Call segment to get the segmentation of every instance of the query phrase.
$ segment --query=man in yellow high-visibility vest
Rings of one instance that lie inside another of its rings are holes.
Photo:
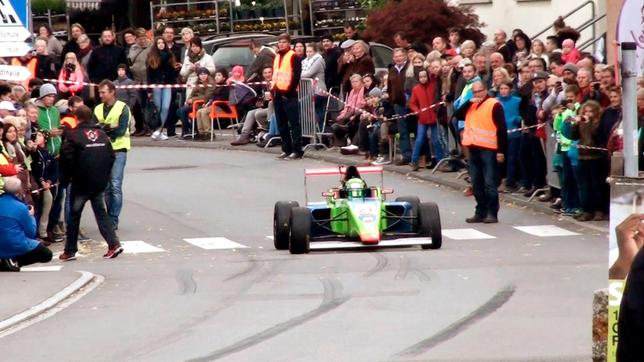
[[[102,127],[110,138],[115,155],[115,161],[113,165],[110,180],[106,192],[106,201],[109,215],[114,225],[116,231],[118,229],[119,217],[122,207],[123,200],[122,191],[122,186],[127,157],[127,153],[131,148],[129,129],[132,118],[131,112],[128,106],[123,102],[116,99],[116,89],[114,84],[108,80],[104,80],[98,85],[99,96],[102,102],[96,106],[94,110],[94,121]]]
[[[282,149],[283,153],[276,158],[281,159],[290,160],[302,158],[303,154],[301,140],[302,136],[299,112],[298,93],[297,89],[300,81],[301,73],[301,58],[294,53],[290,46],[291,37],[287,34],[281,34],[278,39],[278,50],[273,63],[273,72],[272,93],[277,123],[282,143]]]

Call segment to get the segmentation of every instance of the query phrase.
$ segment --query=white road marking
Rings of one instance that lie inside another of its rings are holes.
[[[214,237],[210,238],[196,238],[182,239],[187,242],[200,248],[208,250],[231,249],[247,248],[247,246],[237,243],[228,239],[224,237]]]
[[[0,321],[0,338],[5,337],[48,318],[65,309],[88,294],[104,281],[103,276],[84,271],[77,271],[82,274],[81,277],[51,297],[39,304],[34,306],[23,312],[4,320]]]
[[[61,265],[57,265],[55,266],[51,266],[31,267],[23,267],[22,266],[21,271],[28,272],[52,272],[59,271],[61,270],[63,266]]]
[[[270,240],[274,240],[274,236],[270,235],[265,237],[267,238],[266,239]]]
[[[472,228],[461,228],[459,229],[442,229],[442,235],[454,240],[467,240],[488,239],[493,239],[497,237],[495,237],[484,233]]]
[[[165,252],[165,250],[152,245],[140,240],[133,241],[122,241],[121,243],[124,249],[124,253],[128,254],[149,253],[161,252]]]
[[[371,248],[375,247],[398,246],[413,246],[423,244],[430,244],[432,239],[426,238],[399,238],[401,239],[381,240],[377,245],[366,245],[360,242],[350,241],[324,241],[310,242],[310,249],[313,250],[335,249],[354,248]]]
[[[514,228],[523,232],[540,237],[570,236],[580,235],[578,233],[567,230],[554,225],[536,225],[532,226],[514,226]]]

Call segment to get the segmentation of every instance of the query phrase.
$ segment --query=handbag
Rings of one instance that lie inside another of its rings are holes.
[[[154,130],[160,127],[161,125],[160,115],[158,110],[153,100],[149,100],[147,103],[144,114],[145,121],[149,128]]]

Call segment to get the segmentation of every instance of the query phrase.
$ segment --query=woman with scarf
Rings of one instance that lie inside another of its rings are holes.
[[[147,56],[146,62],[147,70],[147,83],[151,85],[168,85],[176,83],[176,74],[174,68],[176,61],[174,54],[169,49],[164,39],[160,37],[157,37]],[[157,140],[168,140],[167,129],[175,126],[172,124],[166,124],[169,118],[168,116],[172,97],[170,88],[153,88],[152,96],[155,105],[160,115],[161,127],[153,132],[152,139]]]
[[[188,87],[186,90],[186,99],[190,97],[192,90],[190,86],[196,84],[198,79],[197,70],[202,67],[207,68],[210,73],[214,74],[216,70],[214,60],[209,54],[207,54],[203,48],[201,37],[196,36],[191,39],[190,47],[187,55],[184,60],[183,64],[180,71],[180,75],[186,80],[186,84]]]
[[[302,69],[301,78],[303,79],[312,80],[315,91],[314,103],[316,116],[319,130],[322,131],[324,116],[324,112],[327,100],[325,93],[327,89],[325,81],[325,74],[326,62],[319,52],[318,47],[316,43],[308,43],[306,46],[306,57],[302,62]]]
[[[26,164],[27,157],[23,149],[18,140],[18,131],[15,125],[8,123],[4,123],[3,130],[2,140],[5,152],[5,157],[7,157],[9,162],[15,165],[19,165],[20,169],[17,173],[17,177],[22,181],[22,189],[20,197],[26,203],[33,206],[34,202],[31,195],[31,189],[32,183],[30,174]]]
[[[65,99],[78,93],[84,88],[84,74],[83,68],[79,63],[75,53],[70,52],[65,55],[64,63],[58,78],[59,81],[58,88],[61,93],[61,97]]]

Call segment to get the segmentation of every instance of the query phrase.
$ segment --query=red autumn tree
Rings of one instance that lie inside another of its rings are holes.
[[[424,43],[431,44],[432,39],[437,36],[448,37],[447,30],[452,27],[462,28],[461,39],[471,39],[479,45],[485,40],[485,36],[478,29],[484,25],[470,6],[456,6],[450,5],[444,0],[411,0],[393,1],[389,0],[384,6],[370,11],[367,19],[366,26],[363,36],[369,40],[378,42],[393,46],[393,34],[399,31],[405,32],[411,41],[420,41]]]

